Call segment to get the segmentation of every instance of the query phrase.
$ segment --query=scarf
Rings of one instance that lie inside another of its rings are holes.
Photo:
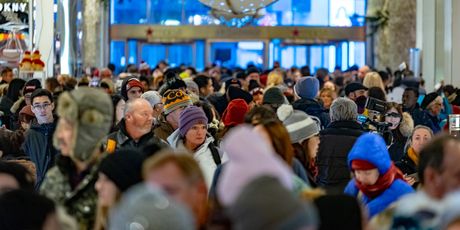
[[[399,179],[400,179],[404,180],[402,172],[392,163],[391,162],[391,166],[385,174],[379,176],[379,177],[375,184],[371,185],[365,185],[361,183],[357,180],[355,178],[355,184],[359,189],[364,194],[371,199],[374,199],[390,187],[394,180]]]
[[[409,147],[407,154],[410,159],[414,162],[417,167],[419,163],[419,157],[417,153],[416,153],[412,147]]]

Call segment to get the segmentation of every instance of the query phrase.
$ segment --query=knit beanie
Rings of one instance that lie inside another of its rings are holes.
[[[123,150],[118,150],[114,153],[109,155],[103,159],[101,163],[99,168],[100,172],[107,176],[118,188],[122,192],[126,191],[129,187],[142,181],[141,171],[142,165],[144,159],[141,153],[134,149],[121,149]]]
[[[426,109],[430,103],[434,101],[439,95],[435,92],[434,92],[427,94],[423,99],[422,104],[421,102],[421,107],[422,109]]]
[[[246,114],[249,110],[249,107],[245,100],[241,99],[233,99],[228,105],[222,116],[222,121],[226,127],[231,126],[235,126],[244,123],[244,118]]]
[[[316,77],[303,77],[298,80],[294,87],[295,92],[300,98],[305,99],[314,99],[318,94],[320,86],[319,81]]]
[[[234,204],[229,208],[229,215],[236,230],[251,229],[302,229],[312,227],[316,227],[318,223],[318,219],[316,211],[313,205],[306,201],[302,201],[290,191],[283,186],[277,178],[268,176],[262,176],[254,180],[244,187]]]
[[[208,120],[202,108],[195,106],[189,106],[182,111],[179,118],[179,131],[182,137],[184,137],[188,131],[193,126],[197,124],[205,124],[205,126],[208,122]]]
[[[162,102],[162,99],[160,95],[157,91],[147,91],[141,95],[141,98],[146,99],[152,107]]]
[[[32,79],[28,81],[27,81],[24,86],[23,89],[23,95],[26,95],[27,93],[31,93],[37,89],[41,89],[42,88],[41,83],[38,79]]]
[[[164,109],[163,111],[165,115],[167,115],[177,109],[188,106],[193,104],[192,103],[191,99],[184,91],[177,89],[172,89],[174,90],[169,90],[164,93],[162,101],[163,101]]]
[[[194,220],[192,215],[188,209],[181,204],[171,199],[159,188],[144,183],[144,184],[137,185],[127,191],[123,196],[117,207],[110,213],[109,224],[109,229],[134,229],[155,230],[159,229],[178,230],[191,230],[195,228]]]
[[[139,87],[143,93],[144,89],[142,84],[137,78],[133,77],[132,77],[127,79],[123,82],[121,89],[121,94],[124,99],[124,100],[128,100],[127,92],[134,87]]]
[[[283,94],[281,90],[277,87],[271,87],[264,92],[263,100],[263,104],[268,104],[277,105],[288,104],[288,102],[286,98]]]
[[[310,116],[303,112],[298,110],[294,110],[291,105],[283,105],[278,108],[277,112],[278,118],[282,121],[288,132],[292,143],[300,143],[305,140],[310,138],[315,135],[319,134],[319,129],[318,125],[315,120],[310,117]]]
[[[61,119],[65,119],[74,124],[74,133],[73,137],[71,157],[84,162],[91,159],[93,153],[100,143],[101,139],[105,137],[109,133],[113,117],[113,106],[110,96],[100,89],[85,87],[81,87],[69,92],[62,92],[58,100],[57,113]],[[53,142],[55,147],[59,148],[58,140],[55,132]],[[59,126],[55,129],[59,130]]]

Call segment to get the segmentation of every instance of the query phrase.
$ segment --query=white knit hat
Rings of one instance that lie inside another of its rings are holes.
[[[310,138],[313,136],[318,134],[320,129],[318,123],[315,118],[310,116],[303,112],[298,110],[294,110],[291,105],[282,105],[277,109],[277,114],[278,118],[282,121],[286,128],[290,136],[291,143],[300,143],[305,140]]]

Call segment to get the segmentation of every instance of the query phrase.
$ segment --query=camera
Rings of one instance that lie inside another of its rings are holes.
[[[383,137],[387,145],[391,145],[393,138],[391,131],[389,129],[393,124],[386,122],[380,122],[380,116],[386,112],[387,108],[387,103],[384,101],[372,97],[368,97],[366,103],[365,108],[367,109],[369,116],[362,115],[358,115],[358,122],[362,124],[363,128],[367,131],[377,133]]]

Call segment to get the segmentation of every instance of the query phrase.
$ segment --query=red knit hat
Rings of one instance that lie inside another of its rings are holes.
[[[376,166],[369,162],[364,160],[353,160],[351,164],[351,167],[353,171],[356,170],[369,170],[377,168]]]
[[[225,126],[235,126],[244,123],[244,118],[246,114],[249,110],[249,107],[245,100],[241,99],[233,99],[228,105],[222,116],[222,120]]]
[[[139,87],[143,93],[144,89],[142,84],[138,79],[134,78],[133,78],[129,80],[128,81],[126,85],[126,92],[130,90],[131,88],[135,87]]]

